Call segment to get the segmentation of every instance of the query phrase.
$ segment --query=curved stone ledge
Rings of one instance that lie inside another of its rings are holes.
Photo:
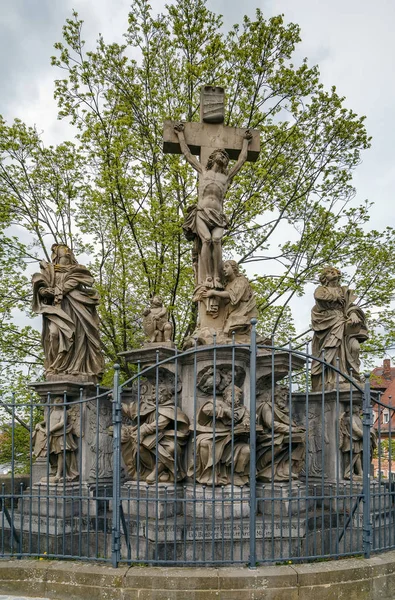
[[[4,593],[45,597],[60,600],[155,600],[261,600],[334,600],[342,599],[353,600],[393,600],[395,587],[395,550],[369,559],[348,559],[300,565],[274,566],[262,566],[252,571],[245,567],[213,568],[168,568],[133,566],[114,569],[106,565],[64,561],[14,560],[0,560],[0,595]]]

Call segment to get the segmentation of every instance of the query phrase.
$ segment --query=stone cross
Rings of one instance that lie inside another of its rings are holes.
[[[214,298],[211,290],[223,290],[222,263],[222,239],[228,223],[224,211],[224,201],[227,190],[234,177],[246,160],[256,162],[260,149],[260,139],[259,132],[246,129],[224,126],[224,89],[220,87],[203,86],[201,90],[200,113],[201,118],[200,122],[177,123],[169,121],[164,122],[163,149],[165,153],[182,154],[199,175],[198,202],[188,209],[183,226],[187,237],[194,240],[194,248],[193,252],[196,280],[194,300],[199,302],[200,325],[216,329],[221,328],[220,307],[218,296]],[[237,162],[228,169],[230,159]],[[200,161],[196,160],[195,155],[199,155]]]

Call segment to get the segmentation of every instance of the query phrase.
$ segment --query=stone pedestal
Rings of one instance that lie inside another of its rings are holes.
[[[160,483],[148,486],[145,482],[138,483],[134,481],[128,481],[121,487],[121,500],[124,513],[126,518],[134,519],[138,516],[143,518],[164,519],[171,518],[176,514],[180,514],[182,509],[181,498],[183,491],[181,486],[170,484]]]
[[[305,511],[305,500],[303,497],[305,494],[305,489],[299,484],[293,482],[289,483],[280,483],[276,482],[265,484],[257,484],[257,499],[258,513],[268,516],[274,515],[276,517],[282,516],[283,517],[295,516]]]
[[[105,394],[106,389],[97,387],[94,382],[79,381],[58,376],[56,380],[30,383],[30,385],[40,397],[45,408],[44,413],[44,421],[48,418],[46,405],[49,397],[51,402],[57,397],[66,397],[67,403],[71,403],[68,412],[72,407],[73,415],[76,421],[75,427],[78,446],[77,457],[78,469],[80,470],[79,477],[84,483],[98,483],[100,487],[107,485],[112,485],[113,475],[113,438],[108,435],[108,429],[112,424],[112,405],[110,400]],[[47,459],[41,457],[33,464],[32,483],[38,483],[47,477]]]
[[[32,487],[26,490],[26,495],[32,499],[27,502],[20,500],[18,508],[23,514],[45,517],[47,516],[62,519],[78,516],[94,516],[96,513],[95,503],[86,484],[80,485],[77,483],[56,484],[36,483]]]
[[[230,485],[219,487],[205,486],[199,485],[194,486],[189,484],[185,488],[185,514],[187,518],[210,519],[214,516],[217,523],[223,519],[228,520],[232,518],[248,518],[250,513],[250,496],[248,487],[231,486]]]

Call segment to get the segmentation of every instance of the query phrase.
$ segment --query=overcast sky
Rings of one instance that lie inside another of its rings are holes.
[[[395,154],[393,138],[393,115],[395,107],[395,36],[393,32],[395,21],[395,0],[277,0],[208,0],[208,7],[224,15],[226,26],[240,21],[244,13],[253,16],[257,6],[267,17],[284,12],[286,21],[298,22],[302,30],[302,42],[298,49],[298,56],[307,56],[311,64],[319,64],[322,81],[326,87],[336,85],[338,92],[346,97],[346,105],[361,115],[366,115],[368,132],[373,138],[372,148],[363,154],[363,162],[357,170],[354,179],[357,190],[357,202],[367,198],[375,202],[372,225],[379,228],[395,223],[395,204],[393,200],[395,184]],[[8,121],[17,117],[43,131],[45,142],[56,143],[70,135],[65,123],[56,120],[57,108],[53,96],[53,80],[58,75],[50,63],[54,43],[60,40],[62,26],[74,7],[85,22],[84,38],[89,44],[101,32],[107,42],[120,41],[126,28],[130,2],[126,0],[0,0],[0,77],[1,83],[0,112]],[[165,6],[163,0],[151,0],[151,5],[157,13]]]

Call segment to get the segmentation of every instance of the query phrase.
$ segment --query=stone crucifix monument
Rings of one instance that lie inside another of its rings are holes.
[[[238,290],[236,294],[226,288],[226,280],[245,277],[237,272],[224,274],[222,260],[222,239],[228,222],[224,210],[225,195],[234,177],[240,170],[246,161],[257,161],[260,149],[259,131],[225,126],[224,89],[220,87],[203,86],[201,91],[200,114],[201,118],[200,122],[177,123],[168,121],[164,125],[164,143],[163,148],[165,153],[182,154],[199,175],[198,201],[188,209],[183,226],[186,236],[194,242],[194,249],[196,285],[193,299],[199,303],[199,320],[198,329],[196,333],[200,343],[211,343],[215,331],[218,340],[224,341],[231,336],[231,331],[225,332],[227,316],[225,307],[230,304],[238,307],[239,314],[235,320],[235,332],[246,327],[254,313],[255,305],[251,288]],[[237,160],[235,164],[228,170],[229,159]],[[193,155],[199,155],[199,160]]]

